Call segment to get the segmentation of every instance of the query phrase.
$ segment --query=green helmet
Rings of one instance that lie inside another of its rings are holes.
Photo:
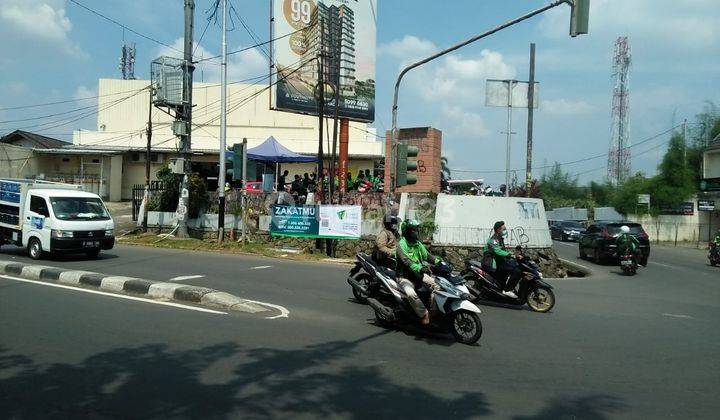
[[[413,219],[408,219],[403,221],[401,225],[401,230],[402,236],[412,243],[418,240],[419,236],[419,232],[420,224],[417,220]]]

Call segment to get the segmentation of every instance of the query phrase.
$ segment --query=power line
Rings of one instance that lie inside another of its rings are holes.
[[[92,9],[76,0],[68,0],[72,3],[102,18],[134,34],[151,41],[164,46],[180,53],[184,52],[175,48],[168,44],[134,30],[116,20],[109,17],[97,11]]]
[[[272,39],[233,51],[227,53],[228,56],[264,46],[276,41],[280,40],[293,35],[304,30],[310,27],[305,27],[300,29],[299,29]],[[217,59],[222,57],[221,55],[213,56],[197,60],[193,63],[198,63],[209,60]]]
[[[76,102],[87,100],[100,98],[109,96],[113,96],[122,94],[127,93],[134,92],[138,89],[133,89],[133,90],[111,93],[112,94],[97,95],[86,97],[76,98],[64,100],[35,104],[19,106],[9,107],[0,108],[0,111],[4,111],[13,110],[33,108],[54,105]]]

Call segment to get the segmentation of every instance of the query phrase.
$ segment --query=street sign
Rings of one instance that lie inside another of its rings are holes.
[[[650,204],[650,194],[638,194],[637,199],[637,203],[640,204]]]
[[[486,106],[499,107],[506,107],[511,106],[515,108],[528,108],[528,96],[529,82],[525,81],[517,81],[486,79]],[[533,108],[539,108],[539,83],[535,81],[534,85],[533,104]],[[510,98],[508,94],[508,83],[512,82],[512,100],[510,103]]]
[[[683,202],[676,206],[660,206],[660,214],[667,215],[681,215],[690,216],[694,214],[694,202]]]
[[[698,210],[701,211],[714,211],[715,209],[715,201],[713,200],[698,200]]]

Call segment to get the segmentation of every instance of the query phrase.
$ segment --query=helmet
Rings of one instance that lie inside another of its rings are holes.
[[[630,228],[628,226],[624,225],[620,228],[621,233],[626,234],[630,232]]]
[[[419,238],[419,232],[420,224],[417,220],[413,219],[408,219],[403,222],[401,226],[402,236],[408,241],[412,243],[416,242]]]
[[[395,216],[387,215],[386,215],[383,220],[383,224],[386,228],[390,230],[394,230],[399,222],[399,218]]]

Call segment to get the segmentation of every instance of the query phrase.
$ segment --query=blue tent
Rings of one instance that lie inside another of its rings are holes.
[[[261,144],[253,148],[247,149],[247,159],[265,162],[281,163],[300,162],[316,162],[318,158],[311,156],[303,156],[288,149],[281,144],[271,135],[268,139]]]

